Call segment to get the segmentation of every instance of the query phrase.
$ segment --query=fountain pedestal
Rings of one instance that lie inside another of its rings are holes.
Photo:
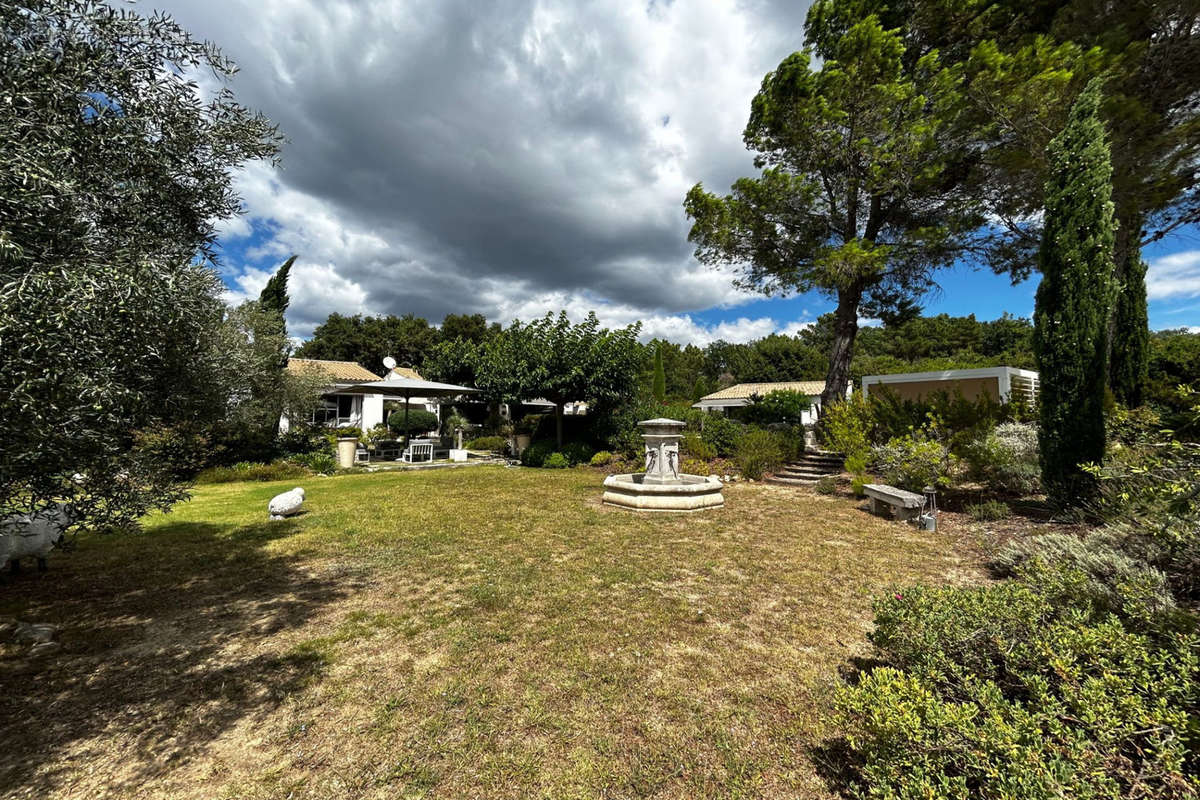
[[[685,422],[661,418],[639,422],[645,444],[645,472],[609,476],[604,482],[605,491],[602,500],[606,504],[638,511],[694,511],[723,506],[722,483],[717,477],[681,474],[679,446]]]

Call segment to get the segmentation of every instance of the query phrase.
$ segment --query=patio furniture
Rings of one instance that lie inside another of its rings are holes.
[[[412,439],[400,458],[406,462],[411,463],[424,460],[431,461],[434,459],[434,448],[438,441],[429,439]]]
[[[355,454],[355,463],[368,463],[370,459],[370,454],[366,447],[360,444],[356,449]]]
[[[907,521],[916,518],[920,514],[926,499],[921,495],[887,485],[879,484],[867,484],[862,488],[869,499],[872,513],[880,514],[886,504],[894,519]]]
[[[397,460],[401,458],[404,449],[402,442],[395,440],[379,440],[375,446],[375,458],[378,460]]]

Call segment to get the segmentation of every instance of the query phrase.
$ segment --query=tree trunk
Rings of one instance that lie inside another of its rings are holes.
[[[862,289],[856,286],[849,289],[839,290],[834,322],[834,337],[829,369],[826,377],[825,388],[821,395],[821,412],[835,403],[845,400],[847,387],[850,379],[850,368],[858,326],[858,313],[862,295]]]
[[[559,402],[555,404],[556,424],[556,437],[558,449],[561,450],[563,443],[563,418],[565,402]]]

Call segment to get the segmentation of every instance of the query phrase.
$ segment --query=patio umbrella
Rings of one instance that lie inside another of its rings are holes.
[[[405,441],[406,447],[410,436],[408,430],[409,400],[412,396],[423,397],[440,397],[453,396],[480,391],[475,388],[405,377],[396,376],[391,379],[363,383],[354,385],[340,391],[346,391],[379,394],[394,397],[403,397],[405,401]]]

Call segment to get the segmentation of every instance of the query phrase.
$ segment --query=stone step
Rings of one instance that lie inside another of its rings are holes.
[[[785,477],[799,479],[805,479],[818,480],[824,477],[832,476],[836,477],[836,473],[824,471],[785,469],[775,474]]]
[[[778,485],[797,486],[810,486],[816,484],[819,479],[815,478],[791,478],[778,475],[775,475],[765,480],[766,483]]]
[[[794,461],[786,464],[787,468],[823,470],[841,473],[843,466],[841,463],[815,462],[804,461]]]
[[[784,466],[789,469],[812,470],[841,473],[842,469],[842,464],[829,464],[806,462],[789,462]]]
[[[801,465],[807,465],[836,468],[840,470],[845,461],[839,460],[815,459],[798,459],[790,463]]]

